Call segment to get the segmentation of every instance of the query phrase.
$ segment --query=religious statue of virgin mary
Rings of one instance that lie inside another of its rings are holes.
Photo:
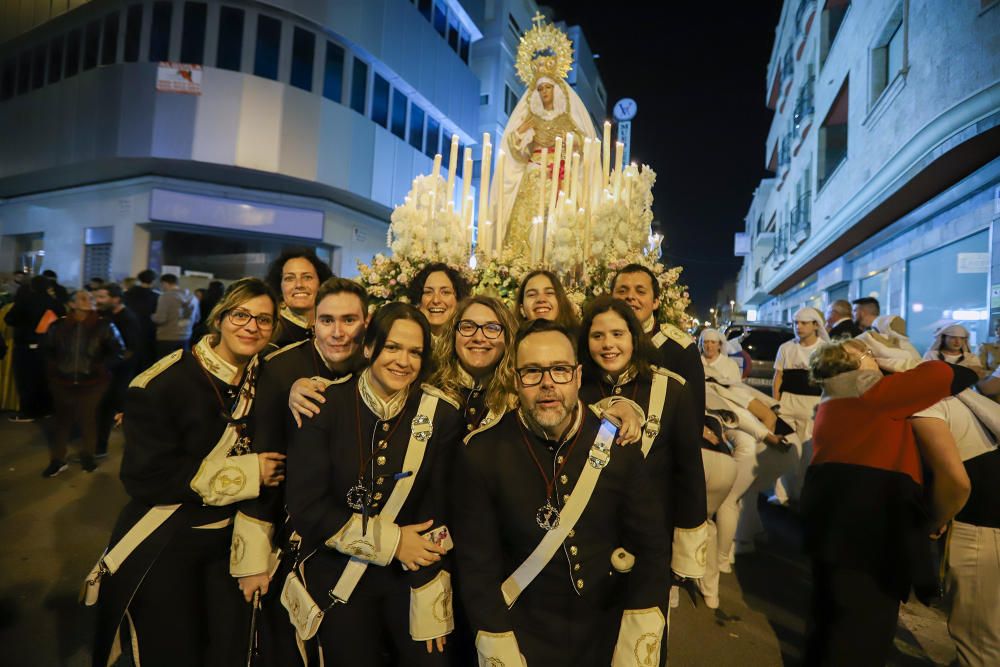
[[[500,221],[506,233],[503,242],[503,256],[530,256],[529,242],[532,222],[537,211],[542,170],[546,170],[546,179],[551,184],[554,170],[562,176],[572,156],[562,156],[559,165],[553,165],[555,140],[560,136],[564,142],[568,134],[574,135],[574,145],[582,148],[584,138],[597,138],[595,127],[582,101],[565,80],[573,64],[573,45],[564,33],[551,24],[543,25],[544,17],[536,13],[533,27],[524,35],[519,46],[516,64],[517,74],[528,87],[511,114],[501,141],[504,149],[510,157],[503,175],[503,210],[509,212],[506,220]],[[544,165],[542,161],[543,149],[548,149]]]

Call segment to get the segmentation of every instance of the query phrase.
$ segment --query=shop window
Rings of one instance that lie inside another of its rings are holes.
[[[906,317],[908,334],[915,346],[923,353],[932,343],[934,330],[944,321],[957,320],[970,331],[970,345],[986,342],[989,311],[987,296],[989,292],[989,231],[985,230],[907,261],[907,312]]]
[[[383,77],[376,73],[374,76],[371,117],[373,121],[388,129],[389,101],[390,88],[388,83]]]
[[[148,59],[153,62],[168,61],[171,31],[172,3],[164,1],[153,2]]]
[[[123,58],[125,62],[135,62],[139,60],[142,22],[143,6],[136,4],[128,7],[126,14],[125,32],[124,49]]]
[[[508,29],[513,36],[516,42],[520,41],[522,35],[522,31],[520,26],[518,22],[512,14],[508,14]]]
[[[820,128],[818,139],[819,149],[817,173],[818,181],[818,188],[822,188],[825,183],[836,169],[847,157],[848,137],[849,80],[845,79],[827,114]]]
[[[896,7],[879,37],[875,42],[870,51],[870,73],[871,89],[870,93],[871,107],[875,104],[885,90],[905,67],[904,57],[905,49],[904,39],[905,33],[903,10],[903,6],[900,2]]]
[[[111,65],[115,63],[117,59],[117,49],[118,37],[119,17],[118,13],[113,13],[105,17],[100,62],[101,66]]]
[[[432,117],[428,117],[427,122],[427,134],[424,154],[432,158],[437,154],[440,141],[440,125],[439,121]]]
[[[46,64],[47,49],[45,45],[35,47],[34,52],[32,72],[32,90],[37,89],[43,86],[45,82]]]
[[[106,280],[110,279],[111,259],[113,244],[113,227],[90,227],[85,230],[85,242],[83,268],[83,276],[88,280],[95,277]]]
[[[64,53],[65,38],[62,34],[53,39],[49,47],[48,70],[48,82],[53,83],[57,82],[61,79]]]
[[[889,297],[889,273],[887,269],[879,272],[875,272],[861,279],[859,283],[859,298],[866,297],[874,298],[879,301],[881,312],[888,313],[890,308]]]
[[[201,65],[204,61],[204,54],[206,31],[207,5],[201,2],[185,2],[184,9],[180,60],[184,63]]]
[[[311,92],[313,75],[315,50],[315,38],[314,33],[296,26],[293,33],[292,58],[290,80],[290,85]]]
[[[448,27],[447,41],[450,48],[458,54],[459,49],[459,29],[458,25],[452,22],[449,22]]]
[[[75,76],[79,70],[79,61],[82,37],[82,31],[78,29],[70,32],[67,37],[65,62],[64,69],[64,78]]]
[[[393,90],[392,101],[392,115],[391,132],[401,139],[405,140],[406,136],[406,130],[407,98],[400,90]]]
[[[218,41],[217,42],[216,67],[231,71],[240,71],[242,64],[242,55],[245,14],[244,10],[232,7],[222,6],[220,11]]]
[[[410,121],[409,142],[417,151],[423,151],[424,127],[425,112],[415,104],[411,104],[410,111]]]
[[[842,25],[845,16],[850,6],[850,0],[826,0],[821,16],[820,45],[820,65],[824,63],[831,47]]]
[[[281,32],[281,22],[277,19],[259,14],[258,18],[254,70],[254,75],[273,80],[277,80],[278,76]]]
[[[440,1],[434,2],[433,24],[434,28],[442,37],[446,37],[447,31],[447,19],[446,8]]]
[[[99,54],[101,27],[99,21],[94,21],[86,26],[84,41],[84,48],[83,67],[84,71],[92,69],[97,66]]]
[[[364,115],[367,95],[368,67],[366,63],[360,59],[354,58],[352,69],[351,92],[351,108],[360,114]]]
[[[343,74],[345,59],[345,50],[340,46],[327,40],[324,73],[323,96],[335,102],[340,103],[342,99],[343,81]]]
[[[27,93],[30,89],[31,77],[31,65],[32,57],[30,51],[24,51],[20,56],[18,61],[17,84],[17,94],[20,95]]]

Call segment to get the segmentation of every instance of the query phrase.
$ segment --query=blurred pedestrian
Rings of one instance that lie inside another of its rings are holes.
[[[111,377],[107,390],[100,403],[98,414],[98,431],[95,452],[96,458],[102,458],[107,455],[108,442],[113,425],[120,420],[119,415],[123,412],[125,395],[129,383],[136,374],[136,360],[140,354],[145,342],[143,338],[138,319],[133,312],[122,303],[123,292],[121,286],[115,283],[108,283],[93,292],[98,310],[103,317],[113,323],[121,336],[125,348],[122,360],[111,368]]]
[[[42,340],[52,322],[65,313],[63,306],[51,294],[52,284],[49,278],[42,276],[34,276],[27,287],[20,289],[13,305],[5,316],[5,322],[13,328],[13,373],[20,400],[20,410],[9,420],[16,422],[30,422],[47,415],[51,410],[51,397],[46,383],[45,362]]]
[[[820,399],[820,388],[810,381],[809,365],[811,356],[820,347],[821,343],[829,341],[823,318],[816,308],[805,307],[798,310],[794,316],[796,338],[780,345],[774,364],[773,397],[779,401],[779,415],[795,429],[795,438],[788,439],[794,445],[795,461],[776,484],[774,501],[783,505],[798,501],[804,472],[810,458],[814,413]]]
[[[81,464],[84,471],[91,472],[97,467],[94,457],[97,437],[98,407],[108,387],[110,376],[109,368],[121,359],[124,346],[115,326],[108,320],[98,317],[94,297],[89,291],[81,289],[76,292],[73,299],[74,307],[72,313],[53,323],[46,335],[44,343],[48,365],[49,385],[54,399],[55,415],[53,432],[50,444],[50,462],[42,474],[46,477],[54,477],[67,468],[66,459],[67,446],[73,427],[79,427],[82,436]]]
[[[162,292],[158,300],[156,309],[151,318],[156,327],[156,358],[161,358],[178,349],[189,350],[192,336],[193,327],[199,316],[198,302],[190,290],[180,287],[177,276],[170,274],[163,274],[160,279]]]
[[[850,301],[842,299],[833,301],[827,308],[826,313],[826,327],[830,338],[833,339],[844,337],[852,338],[861,333],[862,329],[856,324],[852,318],[852,310]]]
[[[155,361],[156,341],[156,327],[152,320],[152,316],[156,310],[159,296],[159,292],[153,289],[153,283],[156,279],[156,273],[149,269],[139,272],[136,279],[138,283],[128,288],[123,297],[123,302],[127,308],[135,314],[139,322],[144,343],[140,354],[136,355],[136,371],[140,372],[146,369]]]
[[[968,482],[953,441],[937,439],[917,443],[909,417],[974,384],[977,376],[968,369],[937,362],[924,363],[909,371],[883,376],[871,351],[858,341],[848,340],[821,346],[810,360],[811,377],[823,387],[823,400],[817,408],[814,432],[814,454],[807,472],[801,500],[805,551],[812,560],[813,590],[804,665],[885,666],[896,630],[899,602],[907,599],[912,588],[925,603],[938,587],[931,556],[930,535],[938,535],[963,504],[968,494]],[[929,509],[924,504],[924,465],[931,470],[931,501]]]
[[[918,443],[946,436],[939,431],[946,428],[953,438],[966,473],[971,483],[971,495],[951,523],[946,551],[945,590],[949,632],[956,645],[959,665],[981,667],[1000,664],[1000,485],[1000,449],[996,446],[1000,435],[1000,405],[972,391],[965,391],[914,415],[913,426]]]
[[[209,315],[223,295],[225,290],[223,283],[217,280],[212,280],[206,289],[195,290],[195,293],[199,300],[199,307],[200,317],[198,323],[195,325],[192,339],[195,343],[208,333],[208,319]]]
[[[881,314],[879,301],[873,297],[862,297],[853,301],[853,315],[855,324],[861,331],[865,331],[872,326],[876,318]]]

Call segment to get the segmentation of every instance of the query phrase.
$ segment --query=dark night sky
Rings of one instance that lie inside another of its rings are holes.
[[[664,258],[669,265],[684,265],[682,280],[691,288],[694,315],[704,318],[724,280],[735,277],[741,261],[733,255],[733,234],[742,230],[752,194],[760,179],[768,175],[764,168],[764,144],[773,114],[764,104],[766,69],[781,8],[781,0],[734,3],[681,2],[671,3],[621,2],[617,3],[550,0],[544,3],[555,9],[555,19],[581,26],[594,53],[601,55],[597,63],[608,93],[609,109],[620,97],[634,97],[639,108],[633,124],[632,161],[649,164],[658,175],[654,191],[654,213],[665,235]]]

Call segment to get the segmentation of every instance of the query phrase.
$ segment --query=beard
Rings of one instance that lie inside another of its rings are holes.
[[[561,424],[567,417],[570,413],[570,406],[567,405],[566,399],[557,395],[550,396],[539,396],[529,412],[533,420],[541,427],[545,429],[553,428]],[[558,403],[555,407],[549,408],[542,408],[538,406],[538,401],[556,399]]]

